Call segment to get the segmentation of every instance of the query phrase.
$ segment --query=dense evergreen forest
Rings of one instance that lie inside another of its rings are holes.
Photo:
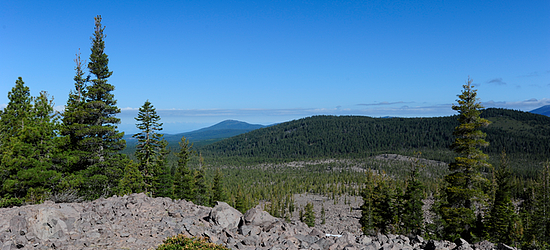
[[[115,86],[107,82],[113,72],[109,71],[101,16],[96,16],[89,63],[85,66],[77,53],[73,87],[63,113],[54,112],[52,98],[44,91],[37,97],[30,96],[30,91],[20,76],[8,94],[9,104],[0,113],[0,207],[40,203],[46,200],[58,202],[75,202],[144,191],[148,196],[190,200],[196,204],[211,206],[217,201],[226,201],[242,212],[261,202],[272,215],[288,219],[295,210],[294,194],[313,193],[331,197],[342,196],[363,199],[361,223],[365,234],[389,233],[418,234],[428,238],[453,240],[461,236],[471,242],[488,240],[521,246],[526,249],[548,249],[550,239],[550,117],[505,109],[483,109],[469,80],[452,109],[458,112],[457,116],[428,118],[375,118],[359,116],[315,116],[259,129],[211,144],[196,147],[183,136],[178,139],[178,146],[170,146],[162,134],[162,121],[152,103],[145,101],[135,120],[140,132],[132,136],[136,147],[124,152],[126,144],[122,132],[117,130],[119,108],[112,92]],[[432,210],[433,222],[425,222],[420,212],[424,198],[435,201]],[[304,221],[311,222],[313,208],[308,204]]]
[[[458,116],[426,118],[375,118],[360,116],[315,116],[288,122],[257,130],[215,143],[198,148],[204,157],[257,158],[263,160],[350,157],[366,157],[384,153],[401,153],[412,155],[417,151],[423,152],[424,156],[436,160],[451,162],[455,155],[448,149],[453,140],[453,130],[458,124]],[[488,146],[485,151],[492,156],[494,162],[498,162],[498,156],[504,148],[510,158],[512,167],[523,174],[534,176],[535,170],[540,168],[542,162],[548,158],[550,151],[550,117],[514,110],[488,108],[481,113],[481,117],[492,121],[492,125],[482,129],[487,135]]]

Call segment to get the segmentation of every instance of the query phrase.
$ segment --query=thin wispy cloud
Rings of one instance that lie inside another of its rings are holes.
[[[504,108],[519,110],[529,111],[546,105],[550,105],[550,99],[548,98],[536,99],[537,98],[532,98],[527,100],[514,102],[500,101],[492,101],[482,102],[482,106],[483,105],[487,108],[491,107]]]
[[[539,73],[536,71],[532,72],[531,72],[527,74],[518,76],[519,77],[523,78],[524,77],[535,77],[539,76]]]
[[[502,78],[495,78],[493,79],[488,81],[485,83],[491,84],[502,85],[506,85],[506,81],[505,83]]]
[[[400,101],[396,102],[381,102],[369,104],[358,104],[356,105],[363,106],[383,106],[399,104],[411,103],[415,103],[413,102],[409,102]]]

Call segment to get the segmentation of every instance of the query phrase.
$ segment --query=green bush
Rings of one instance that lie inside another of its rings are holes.
[[[221,245],[216,244],[207,242],[207,239],[202,237],[195,237],[189,238],[184,235],[181,234],[165,239],[163,244],[159,246],[156,250],[180,250],[184,249],[195,250],[229,250],[229,249]]]

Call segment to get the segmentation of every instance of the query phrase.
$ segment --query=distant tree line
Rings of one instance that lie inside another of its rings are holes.
[[[375,118],[360,116],[314,116],[256,130],[198,148],[205,157],[226,157],[256,158],[267,160],[348,157],[366,157],[382,153],[410,151],[411,156],[416,151],[421,151],[432,158],[451,163],[455,156],[448,151],[448,147],[453,141],[453,130],[458,125],[458,116],[426,118]],[[488,135],[489,145],[486,150],[492,163],[498,163],[500,152],[505,149],[509,157],[513,168],[532,178],[540,167],[539,163],[545,160],[550,151],[550,117],[518,111],[490,108],[482,111],[481,117],[493,121],[496,125],[480,129]]]

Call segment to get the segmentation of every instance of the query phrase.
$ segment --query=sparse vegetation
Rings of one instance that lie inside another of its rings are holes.
[[[164,240],[162,245],[156,248],[156,250],[181,250],[185,249],[194,250],[229,250],[225,247],[224,246],[212,243],[209,243],[206,239],[201,237],[199,238],[194,237],[190,238],[182,234],[176,236],[170,237]]]

